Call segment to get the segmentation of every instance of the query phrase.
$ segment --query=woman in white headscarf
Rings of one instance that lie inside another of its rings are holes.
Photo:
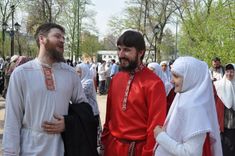
[[[224,108],[224,120],[223,126],[224,124],[224,130],[221,134],[222,140],[223,154],[224,156],[228,156],[235,155],[235,66],[232,64],[227,64],[225,68],[225,74],[221,80],[217,81],[214,82],[214,83],[217,93],[218,96],[223,103],[225,107]]]
[[[97,130],[98,136],[97,141],[97,146],[101,145],[100,144],[100,140],[102,128],[101,126],[99,112],[98,103],[97,103],[95,87],[93,79],[92,74],[87,64],[83,63],[81,63],[76,66],[76,70],[79,75],[81,79],[82,86],[84,90],[84,92],[88,100],[88,102],[92,108],[93,112],[94,115],[97,123]]]
[[[216,112],[212,85],[207,64],[204,62],[196,59],[192,57],[179,57],[174,63],[172,68],[173,80],[175,87],[176,96],[173,102],[166,119],[163,128],[158,125],[155,129],[155,137],[158,144],[155,152],[155,156],[222,156],[221,142],[219,133],[219,129]]]
[[[172,85],[171,82],[168,81],[166,77],[165,77],[160,65],[158,63],[154,62],[148,64],[148,68],[153,71],[156,75],[160,77],[160,79],[163,81],[165,88],[167,96],[173,87],[173,83]]]
[[[99,115],[99,111],[97,102],[95,88],[93,80],[92,74],[87,64],[83,63],[81,63],[76,66],[76,70],[79,75],[81,79],[82,87],[83,85],[84,92],[88,100],[88,101],[92,108],[94,115],[95,116]]]
[[[161,68],[163,72],[163,76],[164,75],[166,80],[169,82],[171,81],[172,77],[172,75],[170,69],[168,65],[168,62],[166,61],[162,61],[160,64]]]

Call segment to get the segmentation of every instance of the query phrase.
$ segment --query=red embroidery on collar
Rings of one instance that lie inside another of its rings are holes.
[[[55,85],[53,77],[52,69],[48,67],[42,66],[42,67],[44,74],[46,86],[48,90],[54,91],[55,89]]]
[[[130,77],[127,83],[127,86],[125,92],[123,101],[122,106],[122,110],[125,111],[126,111],[127,107],[127,101],[130,90],[131,85],[133,81],[135,73],[139,72],[139,71],[143,70],[144,66],[143,64],[140,64],[134,71],[130,72]]]

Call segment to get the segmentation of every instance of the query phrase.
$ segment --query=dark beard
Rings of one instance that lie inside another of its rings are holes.
[[[56,62],[65,62],[65,60],[63,56],[63,53],[60,52],[56,50],[55,46],[51,44],[49,40],[47,40],[47,44],[46,42],[45,47],[47,52],[47,56],[51,59]]]
[[[122,59],[124,59],[128,61],[129,63],[129,65],[125,67],[120,66],[120,71],[124,71],[129,72],[133,71],[137,68],[138,64],[138,54],[135,59],[136,60],[130,60],[126,58],[119,58],[119,62],[121,62]]]

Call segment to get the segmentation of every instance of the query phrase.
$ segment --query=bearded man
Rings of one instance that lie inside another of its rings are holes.
[[[114,76],[111,81],[108,93],[107,103],[106,118],[102,135],[102,142],[104,149],[104,156],[129,156],[133,155],[138,156],[152,156],[155,143],[153,132],[154,127],[158,124],[162,125],[165,119],[166,113],[166,95],[163,82],[161,81],[159,77],[142,64],[145,52],[145,42],[143,36],[138,32],[130,30],[123,33],[119,38],[117,42],[118,52],[117,52],[119,59],[121,71]]]
[[[222,79],[225,72],[224,68],[221,64],[220,58],[216,57],[212,59],[212,67],[210,67],[209,71],[210,69],[210,72],[212,81],[217,81]]]
[[[88,102],[83,91],[80,78],[74,69],[63,62],[64,40],[65,31],[62,26],[52,23],[47,23],[38,27],[35,36],[39,50],[37,58],[22,65],[16,68],[11,75],[6,101],[6,109],[3,139],[3,156],[24,156],[28,155],[35,156],[64,156],[64,146],[61,134],[65,128],[64,115],[68,115],[69,102],[72,101],[74,103]]]

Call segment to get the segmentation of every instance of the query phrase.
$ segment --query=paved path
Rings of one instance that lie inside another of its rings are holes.
[[[5,101],[1,96],[0,99],[0,156],[2,156],[2,140],[3,128],[4,122],[5,106]],[[102,96],[97,95],[97,99],[99,107],[101,120],[102,124],[103,127],[103,125],[105,120],[106,108],[106,101],[107,97],[106,95],[102,95]]]

